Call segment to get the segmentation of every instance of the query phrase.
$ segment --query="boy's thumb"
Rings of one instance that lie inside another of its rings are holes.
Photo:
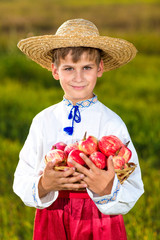
[[[108,171],[110,169],[114,169],[113,161],[113,157],[111,156],[109,156],[108,159],[107,163]]]

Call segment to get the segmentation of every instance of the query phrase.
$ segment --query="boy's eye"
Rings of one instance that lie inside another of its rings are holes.
[[[85,65],[84,70],[90,70],[92,68],[90,66],[86,66]]]
[[[64,69],[66,70],[64,71],[70,71],[74,69],[72,67],[68,67]]]

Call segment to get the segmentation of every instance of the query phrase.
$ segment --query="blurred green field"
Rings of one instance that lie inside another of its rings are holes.
[[[160,186],[160,163],[159,159],[160,153],[160,127],[159,123],[160,115],[159,107],[160,97],[160,70],[159,66],[160,52],[160,5],[159,1],[142,1],[135,0],[131,2],[127,0],[117,1],[94,0],[91,5],[89,1],[66,1],[36,0],[34,1],[8,0],[6,1],[0,1],[0,72],[1,76],[0,93],[0,160],[1,179],[0,190],[0,240],[27,240],[32,239],[33,223],[34,219],[35,209],[26,207],[16,195],[12,192],[13,175],[18,162],[18,155],[27,135],[32,119],[38,112],[51,105],[61,101],[63,94],[58,82],[53,79],[50,72],[42,68],[35,63],[28,59],[17,49],[16,45],[19,40],[28,36],[53,33],[60,24],[67,19],[76,17],[80,17],[88,19],[94,22],[100,30],[101,34],[109,34],[112,36],[124,38],[134,43],[138,50],[137,57],[130,63],[116,70],[106,73],[98,81],[95,91],[100,101],[119,114],[126,124],[138,153],[140,162],[145,189],[145,193],[130,212],[124,216],[128,238],[130,240],[160,240],[160,220],[159,216]]]
[[[11,33],[13,34],[18,32],[21,38],[34,35],[38,35],[42,33],[47,34],[54,34],[56,30],[65,20],[73,18],[85,18],[94,22],[98,27],[102,35],[103,34],[113,34],[113,36],[123,36],[124,33],[128,37],[133,34],[139,36],[142,40],[143,35],[147,34],[147,36],[151,34],[159,34],[160,28],[160,0],[131,0],[133,1],[125,0],[98,0],[86,1],[75,1],[71,0],[67,1],[63,0],[33,0],[35,1],[28,0],[24,1],[18,0],[9,0],[5,1],[0,1],[0,31],[1,35]]]

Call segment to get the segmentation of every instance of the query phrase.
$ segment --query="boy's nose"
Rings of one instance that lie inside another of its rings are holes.
[[[79,82],[83,81],[83,75],[81,71],[77,71],[75,74],[74,81]]]

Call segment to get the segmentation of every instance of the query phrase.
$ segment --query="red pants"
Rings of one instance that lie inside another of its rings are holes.
[[[34,235],[33,240],[126,240],[127,238],[122,215],[105,215],[100,212],[94,203],[89,197],[87,193],[73,192],[65,191],[61,191],[58,198],[52,205],[47,208],[43,209],[37,209],[36,213],[34,229]]]

